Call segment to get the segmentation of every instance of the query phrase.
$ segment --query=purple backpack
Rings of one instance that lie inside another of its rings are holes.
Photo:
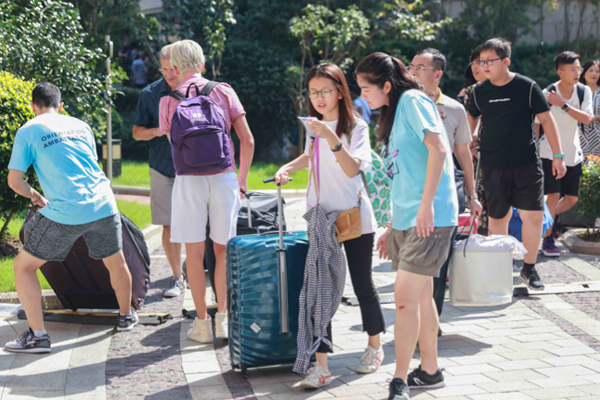
[[[208,97],[210,93],[218,83],[209,81],[200,92],[195,83],[190,84],[185,95],[177,91],[173,91],[168,95],[180,100],[172,119],[170,132],[172,156],[177,175],[188,175],[214,173],[224,170],[232,165],[232,158],[230,144],[222,109],[215,101]],[[195,87],[196,93],[195,97],[188,98],[192,87]]]

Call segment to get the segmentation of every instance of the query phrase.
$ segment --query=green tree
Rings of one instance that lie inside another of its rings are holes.
[[[168,37],[176,37],[180,39],[193,39],[202,45],[212,72],[213,79],[216,79],[220,72],[227,39],[226,29],[237,22],[233,14],[233,0],[163,0],[164,11],[161,15],[161,21],[165,26],[164,34]]]
[[[21,196],[16,195],[6,184],[8,176],[8,164],[10,160],[15,135],[19,128],[34,116],[31,107],[31,93],[35,84],[18,78],[7,72],[0,72],[0,214],[3,220],[0,230],[0,240],[4,239],[6,234],[6,227],[16,212],[28,206],[29,200]],[[31,185],[36,179],[32,167],[25,176]]]
[[[438,29],[450,21],[449,19],[433,22],[426,19],[429,14],[421,0],[410,3],[403,0],[393,0],[389,1],[369,1],[365,12],[355,5],[351,5],[346,8],[338,8],[334,10],[326,6],[310,4],[303,9],[301,15],[290,19],[290,34],[298,40],[302,56],[299,64],[288,67],[288,76],[290,87],[290,94],[297,115],[302,115],[304,108],[304,96],[306,91],[304,82],[306,71],[318,62],[329,62],[339,65],[342,69],[346,69],[357,61],[357,56],[369,50],[379,50],[370,46],[375,38],[391,36],[397,41],[407,40],[420,41],[429,41],[434,39]],[[302,144],[303,125],[298,122],[301,134],[299,140]]]
[[[157,66],[159,62],[156,56],[158,44],[159,24],[157,19],[153,17],[147,17],[140,9],[139,0],[67,0],[79,10],[83,30],[87,33],[84,43],[89,47],[104,46],[105,35],[110,35],[115,44],[115,58],[117,51],[126,39],[139,44],[149,55]]]
[[[84,44],[86,36],[83,32],[79,20],[79,14],[72,4],[60,1],[24,0],[17,3],[9,2],[0,2],[0,71],[8,71],[29,81],[37,82],[48,81],[58,86],[61,90],[66,109],[70,114],[86,120],[98,135],[103,132],[105,99],[109,94],[105,92],[103,77],[99,73],[104,67],[104,57],[101,49],[88,49]],[[115,80],[120,79],[119,71],[114,76]]]
[[[518,1],[510,0],[463,0],[464,8],[459,18],[455,20],[451,27],[456,33],[455,39],[464,38],[471,38],[480,43],[492,37],[502,37],[514,43],[524,36],[530,34],[537,35],[535,29],[538,19],[532,17],[530,12],[533,7],[543,8],[548,11],[556,7],[556,0],[522,0]]]

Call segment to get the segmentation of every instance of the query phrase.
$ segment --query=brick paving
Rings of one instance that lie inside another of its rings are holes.
[[[175,318],[163,324],[156,326],[137,325],[133,331],[113,334],[106,363],[107,400],[142,399],[162,400],[171,399],[193,400],[183,370],[180,348],[181,313],[183,302],[183,296],[169,299],[163,297],[163,291],[169,286],[172,274],[166,258],[156,257],[165,255],[161,247],[152,254],[151,279],[151,286],[142,311],[146,313],[157,312],[168,312]]]
[[[20,398],[29,395],[35,398],[81,400],[130,399],[257,400],[312,399],[376,400],[387,398],[387,385],[394,372],[394,329],[395,311],[393,303],[382,305],[388,332],[382,336],[385,359],[377,374],[356,375],[355,368],[366,347],[366,336],[362,331],[359,307],[342,304],[333,320],[334,352],[329,361],[334,380],[331,385],[315,391],[305,391],[298,387],[301,376],[292,372],[290,366],[252,369],[246,381],[240,371],[231,371],[227,342],[219,339],[213,344],[202,345],[184,338],[191,321],[179,318],[183,305],[190,306],[189,292],[179,298],[164,299],[162,293],[169,283],[171,272],[161,248],[152,253],[152,284],[144,312],[163,311],[170,313],[176,318],[160,326],[137,326],[132,332],[107,334],[105,328],[76,327],[68,324],[49,324],[49,332],[55,341],[53,354],[43,357],[7,354],[0,356],[0,399]],[[600,399],[600,291],[583,293],[539,294],[515,298],[511,304],[497,307],[455,307],[445,303],[440,325],[444,333],[439,342],[439,363],[445,370],[446,388],[426,391],[412,391],[412,399],[479,400]],[[565,252],[559,260],[538,256],[539,271],[546,284],[596,280],[600,257],[582,256]],[[374,258],[374,281],[380,290],[391,291],[395,274],[388,263]],[[285,209],[289,230],[303,229],[303,201],[291,201]],[[20,332],[24,322],[0,321],[0,336],[7,340],[15,335],[13,328]],[[38,383],[31,387],[24,387],[23,376],[33,376]],[[420,354],[417,349],[410,366],[418,367]],[[88,369],[93,372],[87,380],[82,376]],[[347,282],[346,294],[352,292],[351,285]],[[102,361],[101,352],[106,353],[106,362]],[[99,352],[88,360],[92,350]],[[44,373],[51,366],[52,374]]]

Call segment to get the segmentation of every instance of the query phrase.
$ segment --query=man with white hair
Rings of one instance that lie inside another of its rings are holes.
[[[149,166],[151,194],[151,215],[153,224],[163,226],[162,241],[164,251],[173,273],[173,279],[169,287],[164,293],[165,297],[175,297],[180,295],[184,292],[185,288],[181,265],[181,243],[171,243],[171,220],[172,194],[175,177],[175,171],[168,137],[159,128],[159,103],[161,98],[167,95],[179,85],[179,80],[170,62],[170,52],[171,44],[163,47],[160,53],[161,71],[163,78],[149,85],[141,92],[136,111],[136,118],[133,129],[133,137],[137,140],[149,141]]]
[[[206,227],[209,220],[211,228],[210,236],[213,241],[216,258],[215,282],[218,306],[215,322],[217,338],[228,338],[227,320],[226,245],[227,241],[236,234],[237,215],[240,205],[240,190],[245,192],[247,188],[247,177],[252,161],[254,150],[254,140],[246,119],[244,109],[235,91],[227,83],[219,83],[208,95],[222,110],[230,146],[232,154],[234,148],[231,138],[230,130],[233,125],[240,142],[240,170],[236,180],[236,167],[233,155],[231,165],[215,173],[196,174],[190,175],[177,174],[174,185],[171,242],[186,244],[188,279],[198,316],[188,334],[188,338],[201,342],[211,342],[213,339],[211,322],[207,312],[205,296],[206,292],[206,279],[203,263],[205,249]],[[173,44],[171,48],[171,64],[180,81],[177,91],[185,94],[194,83],[200,92],[209,81],[201,76],[206,62],[202,49],[195,41],[183,40]],[[179,101],[171,96],[161,98],[159,111],[160,121],[160,131],[169,135],[171,130],[171,122]],[[194,96],[192,89],[190,96]]]

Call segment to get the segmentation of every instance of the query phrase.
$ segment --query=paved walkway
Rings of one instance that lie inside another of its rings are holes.
[[[265,400],[338,398],[348,400],[387,399],[387,383],[394,371],[394,305],[389,303],[383,305],[388,331],[384,336],[385,361],[379,371],[370,375],[358,375],[353,371],[366,346],[366,336],[361,331],[359,307],[342,304],[333,322],[335,352],[329,361],[335,378],[334,383],[323,389],[307,392],[298,388],[300,377],[288,367],[251,369],[249,380],[243,379],[239,371],[231,371],[227,342],[221,339],[207,345],[185,340],[191,321],[181,317],[181,309],[193,307],[189,291],[180,298],[165,300],[161,293],[169,282],[170,272],[158,235],[149,240],[152,257],[152,285],[144,312],[169,311],[175,318],[160,326],[139,326],[129,333],[114,333],[112,327],[70,324],[46,323],[53,342],[53,353],[41,356],[0,352],[0,399],[142,399]],[[540,273],[555,293],[516,298],[508,306],[476,308],[456,307],[445,304],[441,324],[444,334],[439,343],[440,364],[445,367],[447,388],[412,393],[414,399],[478,400],[537,399],[600,399],[600,291],[590,291],[594,284],[564,286],[568,282],[600,281],[600,258],[572,254],[562,247],[564,252],[559,261],[540,257]],[[392,291],[394,275],[389,264],[375,259],[374,279],[381,294]],[[0,342],[8,341],[26,329],[27,324],[12,315],[0,318]],[[286,217],[290,229],[302,229],[304,204],[301,198],[287,202]],[[418,350],[411,365],[419,365]],[[348,285],[346,292],[351,297],[352,289]]]

